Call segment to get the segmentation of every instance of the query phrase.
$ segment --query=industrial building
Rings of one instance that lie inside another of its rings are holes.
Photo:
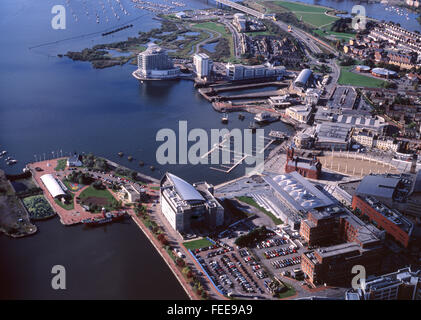
[[[170,173],[166,173],[160,183],[161,188],[160,195],[161,210],[173,229],[181,233],[187,233],[196,228],[208,228],[213,229],[223,224],[224,220],[224,209],[213,195],[213,186],[205,182],[197,183],[193,185],[178,177]]]
[[[150,45],[145,51],[138,54],[138,69],[134,72],[134,76],[140,80],[169,79],[177,78],[180,74],[180,67],[174,67],[174,65],[171,58],[170,58],[165,50],[156,45]]]
[[[213,64],[213,62],[206,53],[199,53],[198,54],[194,54],[193,58],[193,62],[195,69],[197,77],[202,78],[208,77],[211,75]]]
[[[346,292],[345,297],[346,300],[421,300],[421,272],[413,270],[409,267],[397,270],[399,271],[375,277],[368,278],[362,282],[360,289],[351,289]]]

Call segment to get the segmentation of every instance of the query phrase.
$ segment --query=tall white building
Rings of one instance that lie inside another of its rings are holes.
[[[174,66],[171,58],[170,58],[165,50],[156,45],[151,45],[145,51],[138,54],[138,69],[132,75],[140,80],[155,79],[164,79],[175,78],[179,76],[180,72],[180,68]]]
[[[204,227],[212,229],[222,225],[224,221],[224,209],[213,195],[213,186],[205,182],[202,182],[192,185],[184,180],[170,173],[166,173],[161,180],[160,202],[162,212],[174,230],[187,233],[196,227]]]
[[[193,63],[195,67],[196,73],[199,78],[209,77],[211,73],[213,65],[213,62],[206,53],[198,53],[193,56]]]

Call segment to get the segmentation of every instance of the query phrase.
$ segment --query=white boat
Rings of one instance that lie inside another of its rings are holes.
[[[221,123],[228,123],[228,115],[227,114],[223,114],[225,115],[223,116],[221,121],[223,122]]]
[[[270,113],[264,112],[257,114],[254,118],[255,121],[259,123],[269,122],[273,122],[279,120],[279,117],[277,116],[272,116]]]

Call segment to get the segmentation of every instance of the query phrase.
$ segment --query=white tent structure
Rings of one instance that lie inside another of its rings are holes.
[[[53,198],[55,198],[61,196],[65,196],[66,194],[65,192],[57,181],[52,174],[46,174],[40,177],[40,178],[43,183],[46,187]]]

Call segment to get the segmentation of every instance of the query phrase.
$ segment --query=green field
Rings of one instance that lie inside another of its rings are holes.
[[[183,244],[186,249],[194,250],[195,249],[200,249],[200,248],[212,246],[213,244],[212,242],[205,238],[202,239],[185,242]]]
[[[283,224],[283,221],[278,218],[275,216],[270,212],[258,205],[253,198],[245,196],[239,196],[241,197],[237,197],[237,199],[254,207],[261,211],[271,218],[272,220],[276,225]]]
[[[301,21],[318,28],[323,26],[328,25],[339,19],[340,18],[330,16],[325,14],[326,11],[330,9],[321,7],[304,4],[294,2],[282,1],[274,1],[273,3],[277,5],[287,9],[293,13]]]
[[[290,284],[283,282],[283,283],[288,289],[286,291],[279,294],[279,298],[281,299],[286,298],[292,296],[296,294],[296,290]]]
[[[343,40],[347,41],[355,38],[355,34],[349,33],[336,32],[328,30],[320,29],[316,30],[314,32],[320,35],[325,37],[332,36],[339,40],[343,39]]]
[[[348,66],[346,67],[341,67],[341,69],[340,76],[338,80],[338,84],[342,85],[346,85],[362,87],[367,87],[380,88],[386,81],[374,78],[359,74],[354,73],[349,71],[349,70],[353,68],[353,66]]]
[[[101,198],[107,199],[110,203],[111,202],[115,199],[111,193],[106,189],[96,189],[92,186],[90,186],[83,191],[82,191],[79,197],[82,200],[90,197]]]
[[[231,33],[226,30],[225,26],[219,23],[211,22],[202,22],[192,25],[193,29],[194,28],[207,30],[220,33],[221,35],[229,41],[231,57],[232,59],[234,56],[234,46],[232,37]]]

